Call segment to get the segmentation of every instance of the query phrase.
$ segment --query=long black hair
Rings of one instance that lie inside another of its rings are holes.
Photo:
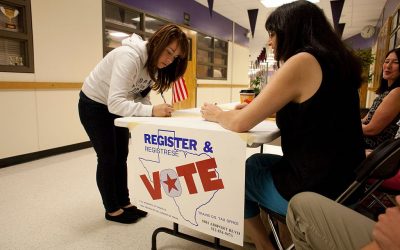
[[[322,10],[316,5],[304,0],[300,0],[291,3],[285,4],[279,7],[269,15],[265,24],[266,30],[270,33],[274,32],[277,40],[276,47],[274,52],[276,61],[286,61],[292,56],[302,51],[313,50],[321,60],[330,65],[330,68],[334,69],[339,80],[345,80],[355,85],[354,87],[359,88],[361,84],[361,65],[359,60],[353,54],[342,42],[326,18]]]
[[[175,81],[185,73],[188,61],[188,52],[189,46],[187,37],[183,31],[176,25],[172,24],[167,24],[155,32],[150,38],[147,44],[148,55],[148,59],[145,65],[151,78],[155,83],[152,88],[159,92],[164,92],[169,89],[174,81]],[[166,67],[158,70],[157,64],[160,57],[167,46],[175,40],[177,41],[181,51],[181,55],[175,58],[173,62]]]
[[[387,80],[383,78],[383,66],[381,70],[382,70],[380,84],[377,90],[376,89],[376,94],[381,94],[388,90],[389,89],[388,82]],[[385,57],[385,61],[388,56],[388,55],[394,52],[396,55],[397,59],[400,59],[400,48],[390,50],[386,55]],[[391,86],[390,88],[392,88],[400,86],[400,78],[399,76]],[[399,70],[400,72],[400,67]]]

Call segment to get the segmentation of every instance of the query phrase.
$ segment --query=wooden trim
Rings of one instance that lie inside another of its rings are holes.
[[[22,89],[26,90],[39,89],[79,89],[82,87],[82,83],[74,82],[0,82],[0,90],[9,90],[18,89],[18,90]]]
[[[32,89],[79,89],[82,87],[82,83],[74,82],[4,82],[0,81],[0,90],[6,90],[23,89],[27,90]],[[197,88],[247,88],[250,86],[246,84],[197,84]]]
[[[234,85],[234,84],[230,86],[233,88],[249,88],[249,84],[242,84],[238,85],[240,84],[236,85]]]
[[[249,86],[250,85],[244,84],[197,84],[197,88],[248,88]]]

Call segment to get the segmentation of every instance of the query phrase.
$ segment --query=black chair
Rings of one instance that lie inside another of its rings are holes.
[[[379,145],[375,150],[370,153],[364,161],[362,161],[355,171],[356,177],[354,181],[350,185],[335,201],[339,203],[354,207],[360,204],[378,188],[384,180],[392,177],[397,174],[400,168],[400,138],[388,140]],[[286,224],[286,220],[285,216],[276,213],[266,208],[262,208],[267,214],[267,219],[270,226],[277,246],[279,250],[284,250],[279,235],[279,231],[277,225],[277,220],[285,224]],[[369,179],[374,179],[374,183],[366,184]],[[295,245],[291,244],[287,249],[293,249]]]
[[[380,186],[384,180],[395,176],[399,170],[400,166],[400,138],[388,140],[379,145],[375,150],[371,152],[355,171],[356,173],[356,178],[352,184],[336,199],[336,202],[344,203],[362,187],[361,194],[357,194],[360,198],[352,205],[360,204]],[[375,181],[371,184],[367,184],[367,181],[372,179]]]
[[[286,218],[285,216],[268,209],[268,208],[261,207],[261,209],[263,209],[267,215],[267,219],[269,226],[270,226],[273,237],[274,238],[270,240],[275,240],[275,247],[280,250],[284,250],[285,249],[283,245],[279,236],[279,230],[278,221],[282,223],[282,224],[286,224]],[[286,250],[294,249],[294,244],[291,244]]]

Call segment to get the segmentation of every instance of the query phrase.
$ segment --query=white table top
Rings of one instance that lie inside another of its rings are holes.
[[[195,109],[178,110],[172,113],[172,117],[127,117],[117,118],[114,122],[116,126],[123,127],[132,128],[138,124],[156,124],[160,125],[171,126],[208,130],[227,131],[218,124],[213,122],[206,121],[201,117],[199,108],[193,108]],[[279,130],[274,120],[265,120],[257,125],[249,131],[247,132],[248,136],[247,142],[248,146],[257,146],[261,144],[269,143],[280,136]],[[232,104],[225,104],[219,106],[223,107],[232,107]]]

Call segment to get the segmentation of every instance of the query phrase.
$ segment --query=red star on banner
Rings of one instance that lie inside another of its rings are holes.
[[[168,192],[171,192],[172,189],[174,189],[178,191],[178,190],[175,185],[175,183],[177,179],[175,178],[176,179],[171,179],[167,173],[167,180],[163,182],[168,186]]]

